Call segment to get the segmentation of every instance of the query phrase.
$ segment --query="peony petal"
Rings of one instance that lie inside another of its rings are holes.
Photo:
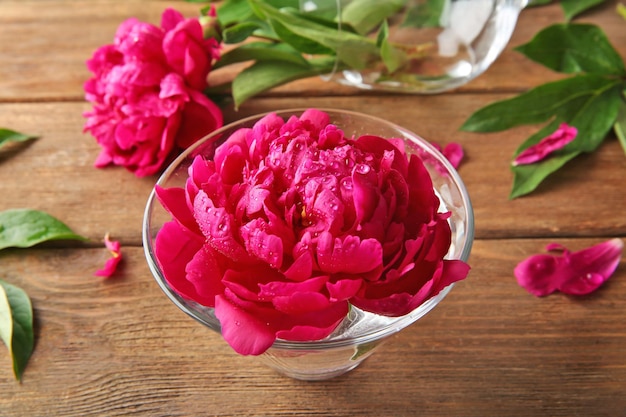
[[[236,262],[248,262],[250,258],[246,250],[234,237],[231,217],[225,208],[214,206],[213,201],[202,189],[197,195],[194,201],[194,216],[209,245],[219,252]]]
[[[223,273],[223,269],[219,261],[219,255],[214,252],[206,245],[193,256],[185,268],[186,278],[194,287],[195,291],[199,297],[196,301],[203,300],[202,304],[209,307],[214,306],[214,300],[217,295],[222,293],[225,287],[222,281]]]
[[[549,255],[542,254],[532,256],[519,263],[514,270],[515,275],[519,285],[532,294],[539,297],[549,295],[558,289],[563,280],[561,268],[561,263],[556,257]]]
[[[529,147],[518,154],[513,163],[513,165],[519,165],[530,164],[541,161],[554,152],[561,149],[571,142],[576,138],[578,131],[576,127],[570,126],[563,122],[554,133],[544,138],[538,143]]]
[[[624,245],[622,240],[616,238],[579,251],[570,253],[565,252],[564,257],[568,260],[568,265],[572,272],[570,278],[562,283],[559,289],[562,292],[573,295],[583,295],[592,292],[609,279],[619,264],[621,257],[621,253]]]
[[[326,308],[331,304],[328,298],[322,294],[314,292],[295,292],[289,295],[277,296],[273,298],[272,303],[277,310],[288,315],[294,315],[312,312],[318,312]]]
[[[557,244],[549,244],[547,249],[563,249],[561,256],[542,254],[531,256],[518,264],[514,271],[518,284],[535,296],[546,296],[558,290],[564,293],[572,295],[583,295],[591,293],[600,287],[604,282],[608,280],[619,264],[624,243],[619,239],[613,239],[576,252],[570,252],[562,246]]]
[[[376,239],[368,239],[362,240],[356,236],[347,236],[343,238],[333,238],[331,234],[327,232],[323,232],[318,238],[317,255],[317,261],[322,271],[329,273],[334,273],[343,272],[353,274],[359,274],[377,270],[382,267],[382,246]]]
[[[266,263],[272,267],[277,269],[281,268],[283,260],[283,244],[281,238],[266,232],[266,228],[264,220],[258,218],[244,225],[240,229],[240,234],[242,239],[245,243],[248,253],[253,256]]]
[[[155,185],[155,193],[160,203],[172,216],[180,225],[195,233],[200,233],[199,229],[192,212],[186,200],[184,189],[173,187],[165,189],[159,185]]]
[[[95,276],[110,277],[114,274],[116,270],[118,265],[122,259],[121,246],[119,241],[111,241],[109,238],[109,234],[107,233],[104,238],[105,247],[109,250],[111,254],[111,258],[108,259],[103,268],[99,270],[94,273]]]
[[[455,169],[459,168],[459,167],[464,156],[464,151],[460,144],[452,142],[446,145],[442,151],[443,155],[447,158],[450,163]]]
[[[188,90],[190,101],[182,108],[180,126],[175,136],[177,145],[182,148],[185,149],[195,143],[200,139],[223,126],[223,118],[222,113],[219,107],[200,92],[193,90]]]
[[[244,355],[259,355],[266,351],[273,343],[276,337],[275,333],[267,323],[257,319],[254,314],[250,313],[231,303],[228,299],[219,294],[215,299],[215,314],[221,325],[221,334],[228,344],[238,353]]]
[[[199,294],[193,284],[187,280],[187,264],[193,259],[195,255],[203,247],[203,239],[186,231],[176,221],[171,221],[164,224],[162,228],[156,236],[154,249],[156,258],[163,273],[164,278],[172,289],[177,293],[186,298],[191,299],[205,305],[211,305],[215,301],[211,298],[207,299]]]
[[[370,220],[378,204],[379,194],[379,190],[377,184],[377,174],[369,165],[361,163],[356,165],[352,173],[352,181],[353,203],[356,213],[358,222],[362,223]]]
[[[329,292],[331,301],[343,301],[348,300],[356,295],[362,286],[362,279],[342,279],[335,282],[328,282],[326,285],[328,292]]]
[[[284,276],[288,279],[294,281],[302,281],[310,277],[312,273],[313,269],[313,256],[311,252],[307,250],[301,250],[299,254],[295,258],[293,262],[284,272]]]
[[[349,310],[349,306],[347,302],[332,303],[330,307],[323,310],[292,317],[286,320],[286,324],[290,324],[283,329],[276,332],[277,337],[287,340],[302,341],[318,340],[330,335],[346,316]]]

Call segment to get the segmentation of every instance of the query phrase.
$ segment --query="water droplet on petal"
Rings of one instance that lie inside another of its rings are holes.
[[[357,173],[364,175],[368,174],[370,171],[370,166],[365,164],[358,164],[355,169]]]

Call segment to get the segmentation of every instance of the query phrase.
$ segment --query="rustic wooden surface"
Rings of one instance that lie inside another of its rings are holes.
[[[624,260],[611,280],[593,295],[581,298],[554,295],[537,300],[516,284],[512,270],[521,259],[543,250],[545,244],[556,240],[576,250],[614,237],[626,238],[625,194],[626,158],[614,137],[606,141],[596,153],[578,158],[529,196],[509,202],[511,175],[508,167],[513,151],[535,128],[525,127],[488,135],[459,132],[458,127],[476,108],[560,76],[514,53],[513,47],[529,40],[540,29],[563,18],[558,4],[524,11],[507,50],[484,75],[456,91],[435,96],[413,96],[366,93],[313,78],[284,86],[245,104],[238,112],[225,107],[226,120],[281,108],[309,106],[352,109],[385,117],[441,144],[460,141],[468,154],[460,170],[475,207],[477,237],[470,261],[473,268],[469,279],[457,285],[444,301],[425,318],[393,338],[359,368],[342,377],[323,382],[304,382],[281,377],[252,358],[238,356],[215,334],[185,316],[160,292],[147,267],[141,245],[141,224],[144,205],[155,178],[137,178],[120,167],[101,170],[92,167],[99,148],[91,136],[82,133],[82,113],[90,107],[83,100],[82,84],[89,75],[83,63],[99,45],[111,42],[118,23],[131,16],[157,23],[164,7],[173,6],[192,17],[200,6],[180,1],[46,0],[1,0],[0,5],[0,125],[42,136],[36,142],[0,150],[0,210],[27,207],[44,210],[59,218],[91,241],[0,252],[0,278],[24,288],[31,296],[35,311],[36,347],[21,384],[13,380],[7,351],[0,348],[0,416],[241,416],[626,416],[626,265]],[[617,1],[609,1],[580,20],[601,24],[620,53],[626,57],[626,25],[614,11]],[[100,241],[106,232],[122,242],[125,259],[116,277],[105,281],[92,275],[109,256]]]

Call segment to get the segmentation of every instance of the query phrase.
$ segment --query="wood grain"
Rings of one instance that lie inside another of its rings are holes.
[[[187,16],[197,16],[200,5],[183,1],[105,0],[3,0],[0,4],[0,39],[17,40],[13,42],[1,42],[0,54],[0,101],[67,100],[83,100],[83,83],[90,75],[85,66],[85,62],[99,46],[112,43],[117,26],[124,20],[131,17],[158,25],[162,11],[167,7],[174,7]],[[467,92],[521,91],[561,76],[527,59],[512,49],[516,46],[529,41],[540,29],[552,23],[562,21],[563,15],[559,4],[524,10],[509,44],[501,56],[483,77],[479,77],[458,91]],[[272,90],[271,95],[296,97],[306,95],[343,95],[366,94],[354,89],[323,81],[316,76]],[[621,29],[623,22],[614,10],[618,1],[612,0],[582,17],[579,21],[594,23],[601,22],[612,42],[622,55],[626,55],[626,33]]]
[[[355,110],[374,115],[385,114],[387,119],[416,132],[426,139],[442,144],[454,141],[462,144],[467,156],[459,171],[468,188],[474,206],[477,238],[563,236],[622,236],[626,234],[626,217],[617,209],[624,200],[622,186],[626,173],[626,161],[615,138],[611,138],[594,154],[580,157],[549,179],[532,195],[512,201],[508,199],[512,181],[509,165],[514,150],[533,132],[532,128],[521,128],[502,133],[480,134],[458,131],[465,118],[474,110],[504,96],[483,94],[478,96],[460,94],[422,97],[408,96],[343,97],[269,98],[251,100],[237,112],[226,109],[227,122],[253,114],[294,107],[338,108]],[[140,244],[143,211],[149,194],[157,177],[139,178],[119,167],[95,169],[92,164],[100,150],[94,139],[81,132],[83,121],[81,114],[89,108],[85,103],[16,103],[0,105],[0,126],[4,125],[42,136],[37,141],[7,152],[0,150],[0,177],[9,179],[0,183],[0,210],[21,207],[45,210],[64,221],[77,232],[99,241],[106,232],[128,244]],[[571,195],[586,195],[574,204],[566,204]]]
[[[7,351],[0,348],[0,416],[362,416],[501,416],[610,417],[626,415],[626,263],[623,259],[614,276],[595,294],[577,299],[557,294],[539,300],[518,287],[512,272],[518,262],[556,240],[575,250],[615,237],[626,238],[625,194],[626,158],[616,139],[610,136],[597,152],[576,158],[528,197],[508,201],[512,177],[508,166],[513,152],[537,127],[529,126],[492,134],[462,133],[458,128],[472,112],[487,104],[561,77],[516,53],[514,47],[530,40],[540,29],[563,19],[559,4],[524,10],[507,49],[485,74],[456,91],[433,96],[397,95],[356,90],[314,77],[285,85],[247,102],[237,112],[226,102],[224,112],[227,123],[249,115],[287,108],[306,107],[350,109],[386,118],[436,143],[460,142],[467,155],[459,171],[472,198],[476,220],[476,239],[470,260],[471,276],[456,286],[441,304],[419,322],[394,337],[360,367],[342,377],[312,384],[280,376],[253,358],[236,355],[218,335],[192,320],[171,303],[154,282],[144,257],[141,239],[143,209],[156,177],[138,178],[121,168],[93,169],[99,149],[93,138],[83,132],[83,84],[89,76],[84,63],[98,46],[112,42],[117,25],[130,16],[158,24],[163,8],[172,6],[193,17],[201,5],[181,1],[113,0],[1,0],[0,9],[0,125],[41,136],[37,141],[0,148],[0,210],[23,207],[45,210],[91,240],[87,243],[65,242],[28,249],[0,251],[0,278],[23,288],[31,296],[35,312],[36,347],[20,385],[13,380]],[[622,56],[626,56],[626,33],[623,19],[614,11],[618,0],[610,0],[578,19],[601,25]],[[123,243],[124,260],[117,274],[107,281],[93,276],[110,255],[101,242],[106,232]]]
[[[559,416],[618,416],[626,412],[626,397],[622,396],[626,375],[626,328],[615,325],[626,320],[626,265],[623,261],[614,277],[594,295],[579,300],[557,294],[538,300],[517,286],[511,270],[525,256],[542,250],[546,240],[477,240],[471,259],[473,269],[469,278],[455,287],[442,303],[420,321],[394,337],[354,372],[327,382],[302,382],[280,376],[259,363],[257,358],[236,356],[219,336],[180,312],[164,295],[150,276],[141,248],[124,247],[125,262],[118,275],[106,281],[91,275],[108,256],[104,249],[61,249],[13,250],[0,253],[4,279],[24,288],[31,295],[37,319],[37,346],[20,385],[11,380],[7,353],[0,349],[0,415],[13,416],[53,415],[58,416],[148,415],[155,416],[283,416],[412,416],[417,413],[430,416],[542,415]],[[563,240],[573,249],[596,243],[597,239]]]

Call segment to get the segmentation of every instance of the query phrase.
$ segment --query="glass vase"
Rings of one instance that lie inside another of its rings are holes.
[[[338,48],[335,70],[323,78],[359,88],[423,94],[444,92],[464,85],[486,71],[501,53],[511,38],[519,14],[529,0],[394,0],[375,2],[360,0],[300,0],[300,9],[306,13],[315,13],[326,16],[333,11],[340,32],[367,35],[380,46],[379,53],[372,56],[362,68],[354,68],[355,45],[348,41]],[[382,18],[388,28],[388,35],[380,37],[387,29],[381,24],[372,24]],[[381,46],[381,39],[385,39],[385,45]]]

